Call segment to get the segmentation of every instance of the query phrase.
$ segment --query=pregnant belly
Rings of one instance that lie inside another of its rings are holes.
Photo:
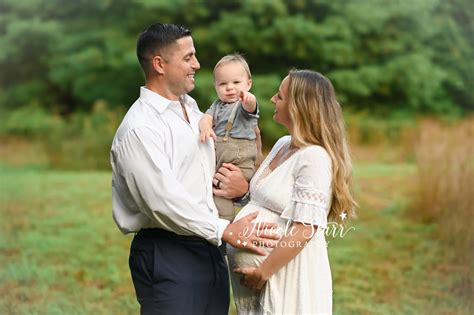
[[[271,252],[271,248],[262,247],[266,253],[266,256],[257,255],[241,249],[237,249],[227,244],[227,251],[229,263],[231,270],[237,267],[259,266]],[[287,220],[280,217],[280,214],[255,204],[248,204],[238,213],[235,220],[237,220],[251,213],[258,212],[258,217],[252,222],[257,223],[257,228],[259,222],[263,223],[264,222],[275,223],[278,225],[277,230],[280,234],[286,229]],[[245,237],[241,240],[244,241]]]

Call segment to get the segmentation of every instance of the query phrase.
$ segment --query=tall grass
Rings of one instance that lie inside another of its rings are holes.
[[[424,221],[439,222],[439,237],[447,242],[456,253],[456,259],[462,261],[472,261],[474,250],[474,229],[471,225],[474,218],[473,214],[474,196],[474,119],[470,118],[452,125],[447,124],[434,120],[427,120],[420,122],[420,136],[415,151],[418,168],[418,187],[413,212],[415,216]]]
[[[345,118],[350,144],[353,156],[356,161],[372,162],[385,162],[394,163],[407,162],[413,162],[414,158],[414,146],[418,133],[418,128],[416,116],[406,113],[394,113],[386,117],[377,116],[364,111],[357,112],[345,110]]]

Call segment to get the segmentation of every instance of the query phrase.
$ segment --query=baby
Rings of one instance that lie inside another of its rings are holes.
[[[200,130],[200,141],[204,142],[213,137],[215,141],[217,169],[224,163],[231,163],[239,167],[249,182],[255,171],[255,165],[257,153],[256,140],[256,129],[258,117],[258,108],[256,97],[249,91],[252,85],[251,75],[248,64],[240,54],[231,54],[223,57],[216,65],[214,69],[214,84],[219,99],[213,102],[201,119],[199,124]],[[235,216],[233,201],[219,196],[214,196],[214,200],[219,212],[219,217],[232,221]]]

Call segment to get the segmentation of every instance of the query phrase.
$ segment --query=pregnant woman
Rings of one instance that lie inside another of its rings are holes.
[[[239,314],[332,314],[332,281],[324,233],[328,220],[339,222],[344,216],[353,217],[355,204],[350,188],[352,166],[347,145],[341,108],[337,101],[334,89],[330,81],[319,73],[308,70],[294,70],[282,81],[278,93],[270,99],[275,106],[274,120],[287,128],[290,135],[279,139],[250,182],[250,202],[238,214],[236,220],[255,211],[259,212],[256,222],[277,222],[281,238],[275,248],[266,248],[267,256],[259,256],[228,246],[228,254],[235,300]],[[244,234],[241,242],[245,242]]]

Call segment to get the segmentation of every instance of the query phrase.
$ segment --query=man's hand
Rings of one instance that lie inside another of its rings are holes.
[[[242,105],[247,112],[254,113],[256,109],[256,98],[252,93],[245,91],[241,91],[239,97],[240,102],[241,100]]]
[[[256,254],[262,255],[266,255],[266,253],[261,246],[268,247],[273,247],[278,243],[276,242],[280,237],[278,234],[274,233],[278,225],[274,223],[259,222],[258,224],[251,222],[258,216],[258,212],[254,212],[228,225],[221,239],[236,248],[245,249]]]
[[[231,199],[235,198],[240,197],[246,194],[249,188],[248,183],[239,168],[230,163],[223,163],[214,176],[213,183],[213,193],[217,196],[223,197],[227,199]]]

